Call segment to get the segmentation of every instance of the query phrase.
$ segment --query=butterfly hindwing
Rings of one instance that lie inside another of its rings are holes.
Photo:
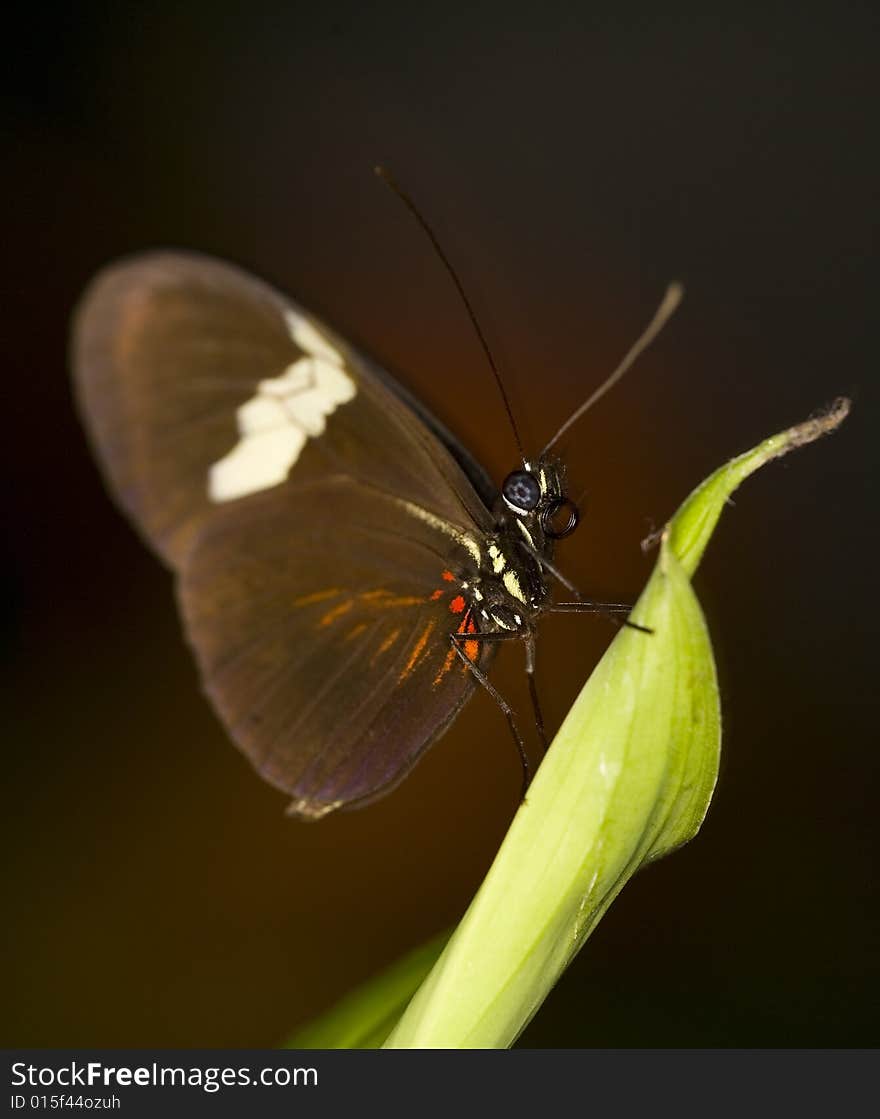
[[[222,513],[200,535],[180,581],[181,608],[205,686],[232,735],[264,778],[293,795],[293,810],[313,817],[341,804],[367,800],[398,782],[428,745],[445,729],[474,688],[473,677],[451,647],[449,633],[477,628],[474,619],[465,617],[445,538],[424,522],[407,523],[405,533],[382,495],[340,476],[300,490],[280,488],[251,503],[244,514]],[[495,647],[470,642],[466,652],[485,670]],[[280,523],[296,523],[300,531],[290,534],[277,531]],[[345,549],[344,562],[334,562],[334,549]]]

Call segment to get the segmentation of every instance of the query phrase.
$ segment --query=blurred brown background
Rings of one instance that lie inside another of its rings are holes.
[[[284,799],[252,775],[207,708],[179,633],[170,580],[104,496],[70,401],[65,352],[69,310],[91,273],[114,256],[157,245],[194,247],[239,262],[298,297],[399,372],[500,477],[515,461],[490,375],[451,284],[412,220],[369,171],[380,160],[392,167],[436,225],[496,346],[528,445],[537,448],[628,348],[672,277],[689,289],[683,310],[636,372],[578,427],[566,448],[574,488],[588,488],[583,527],[559,553],[568,575],[595,594],[636,594],[649,569],[638,542],[715,465],[843,392],[855,395],[855,411],[839,435],[769,468],[745,486],[726,515],[697,579],[720,659],[726,730],[721,784],[700,838],[631,882],[523,1038],[530,1046],[830,1046],[878,1043],[876,615],[869,579],[876,562],[877,245],[877,14],[875,5],[630,5],[618,15],[603,5],[238,5],[77,5],[52,20],[38,8],[7,42],[4,238],[4,597],[9,615],[5,750],[6,954],[5,1045],[267,1045],[417,942],[457,919],[483,876],[516,806],[519,771],[500,713],[479,695],[401,789],[375,807],[306,827],[283,817]],[[601,622],[567,617],[548,622],[540,647],[542,692],[555,726],[612,632]],[[526,709],[519,655],[508,650],[495,681]]]

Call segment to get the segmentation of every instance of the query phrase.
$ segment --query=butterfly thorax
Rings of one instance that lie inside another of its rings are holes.
[[[555,541],[573,530],[577,522],[577,509],[564,493],[562,466],[555,460],[541,460],[534,467],[529,464],[507,476],[495,507],[496,531],[484,539],[478,569],[462,588],[467,595],[480,628],[510,631],[529,630],[545,603],[548,593],[544,564],[552,561]]]
[[[527,549],[514,524],[504,522],[497,532],[485,539],[481,567],[465,590],[469,595],[480,629],[513,631],[528,628],[541,607],[547,592],[539,560]]]

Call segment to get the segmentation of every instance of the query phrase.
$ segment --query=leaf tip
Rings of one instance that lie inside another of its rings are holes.
[[[851,399],[842,396],[837,398],[825,408],[815,413],[806,420],[789,429],[787,433],[787,450],[810,443],[836,430],[848,415],[851,409]]]

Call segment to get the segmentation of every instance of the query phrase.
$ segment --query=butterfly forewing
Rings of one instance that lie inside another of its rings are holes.
[[[224,501],[248,497],[227,465],[242,441],[242,424],[252,424],[251,444],[269,444],[264,473],[251,478],[246,460],[237,478],[260,492],[274,484],[297,485],[332,472],[349,473],[462,525],[486,525],[486,509],[456,461],[394,391],[392,378],[373,374],[367,361],[330,330],[292,302],[235,267],[196,255],[156,252],[106,269],[93,283],[78,310],[74,332],[74,370],[82,411],[111,486],[119,501],[164,558],[178,568],[201,523]],[[316,365],[320,374],[338,370],[338,376],[317,405],[308,389]],[[285,449],[294,456],[279,462],[274,437],[302,440]],[[211,470],[221,482],[220,502],[211,499]]]
[[[492,648],[466,639],[477,625],[458,590],[469,567],[479,566],[481,542],[492,526],[485,475],[446,431],[368,360],[301,308],[236,268],[196,255],[157,252],[109,268],[96,279],[76,314],[73,361],[82,411],[112,491],[157,551],[178,571],[182,610],[207,691],[232,736],[264,777],[294,796],[293,810],[309,817],[375,796],[400,780],[428,744],[444,730],[473,689],[473,678],[450,645],[450,634],[460,634],[467,657],[485,668]]]

